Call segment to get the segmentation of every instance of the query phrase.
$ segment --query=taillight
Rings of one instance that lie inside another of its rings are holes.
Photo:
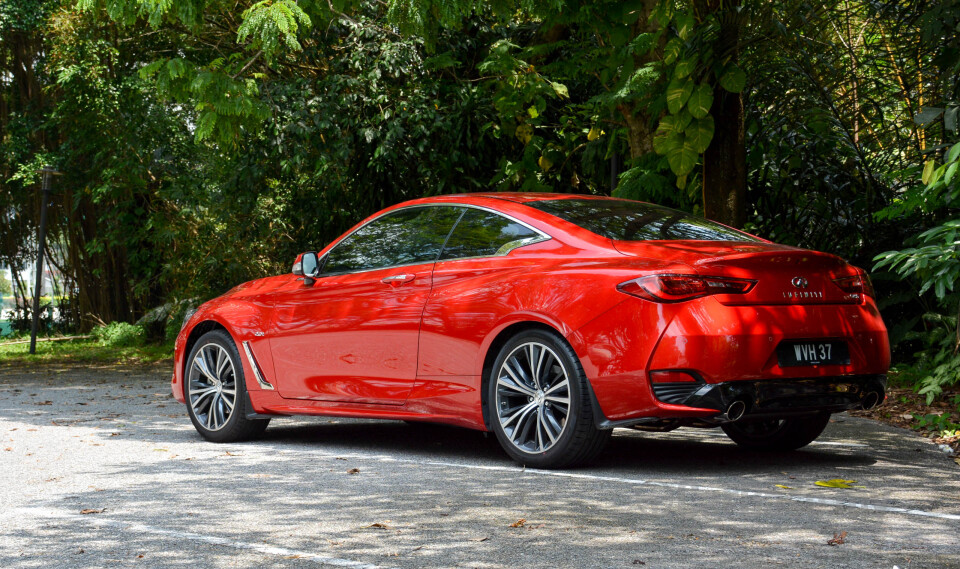
[[[833,281],[839,288],[850,295],[859,295],[864,294],[875,299],[875,293],[871,282],[869,278],[864,272],[857,275],[835,279]]]
[[[706,277],[694,275],[651,275],[621,283],[617,288],[622,292],[648,300],[668,303],[684,301],[700,297],[717,294],[744,294],[750,291],[756,284],[755,280],[742,279],[723,277]]]

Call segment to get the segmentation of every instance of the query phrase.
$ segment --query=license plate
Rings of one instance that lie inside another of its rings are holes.
[[[788,367],[822,365],[845,365],[850,363],[849,352],[846,342],[840,341],[784,341],[777,348],[778,363],[782,367]]]

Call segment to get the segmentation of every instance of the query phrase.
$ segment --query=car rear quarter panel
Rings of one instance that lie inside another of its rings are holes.
[[[627,322],[620,321],[617,307],[631,298],[616,289],[617,284],[655,270],[690,269],[685,266],[666,266],[658,260],[631,259],[625,264],[624,257],[614,251],[582,258],[568,256],[564,243],[553,240],[518,249],[506,257],[447,261],[436,264],[432,293],[422,318],[417,383],[407,403],[408,408],[436,413],[443,410],[475,408],[483,385],[484,364],[488,357],[496,357],[494,343],[507,328],[522,323],[535,323],[553,328],[567,339],[584,364],[588,378],[593,382],[601,373],[612,373],[609,368],[590,364],[597,350],[610,350],[610,359],[620,361],[626,370],[642,370],[645,360],[634,366],[634,360],[621,358],[615,343],[626,340],[579,334],[580,329],[598,330],[604,326],[617,325],[621,336],[631,336],[642,345],[646,336],[652,344],[657,337],[656,319],[641,323],[636,315],[630,315]],[[596,328],[589,324],[603,315],[610,315],[609,322]],[[482,426],[482,417],[477,409],[477,423]],[[604,388],[617,389],[615,381]]]

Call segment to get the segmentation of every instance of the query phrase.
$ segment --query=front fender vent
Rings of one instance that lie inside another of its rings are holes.
[[[265,380],[261,369],[253,353],[248,341],[243,341],[242,344],[243,348],[249,363],[254,372],[255,377],[261,389],[268,390],[275,390],[274,386]]]

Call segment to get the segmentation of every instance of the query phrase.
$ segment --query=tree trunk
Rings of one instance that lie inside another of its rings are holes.
[[[636,105],[620,104],[617,108],[626,123],[631,158],[639,158],[645,154],[653,152],[652,142],[655,129],[650,127],[651,116],[642,108],[637,110]]]
[[[705,217],[738,228],[743,227],[746,220],[746,160],[744,114],[742,94],[726,92],[719,84],[719,78],[715,78],[714,100],[711,112],[715,122],[714,136],[703,157],[703,181],[702,190]],[[740,19],[732,14],[732,10],[741,4],[739,0],[723,2],[723,9],[719,0],[712,0],[707,6],[717,15],[721,25],[716,51],[718,55],[728,55],[730,61],[737,62],[739,53]],[[731,11],[730,17],[720,14],[719,10]]]
[[[620,113],[626,123],[630,156],[633,160],[654,151],[652,144],[656,126],[651,127],[652,117],[648,111],[646,105],[639,105],[635,103],[625,103],[617,106],[616,110]],[[667,24],[649,20],[659,0],[644,0],[642,7],[637,14],[637,20],[633,27],[633,38],[645,33],[656,33],[660,27]],[[653,61],[658,57],[657,53],[662,47],[666,39],[661,35],[658,48],[636,58],[637,68]]]
[[[739,228],[743,226],[746,220],[746,158],[743,102],[740,94],[726,92],[718,84],[714,91],[714,101],[712,112],[715,122],[714,138],[704,154],[702,191],[705,217]]]

